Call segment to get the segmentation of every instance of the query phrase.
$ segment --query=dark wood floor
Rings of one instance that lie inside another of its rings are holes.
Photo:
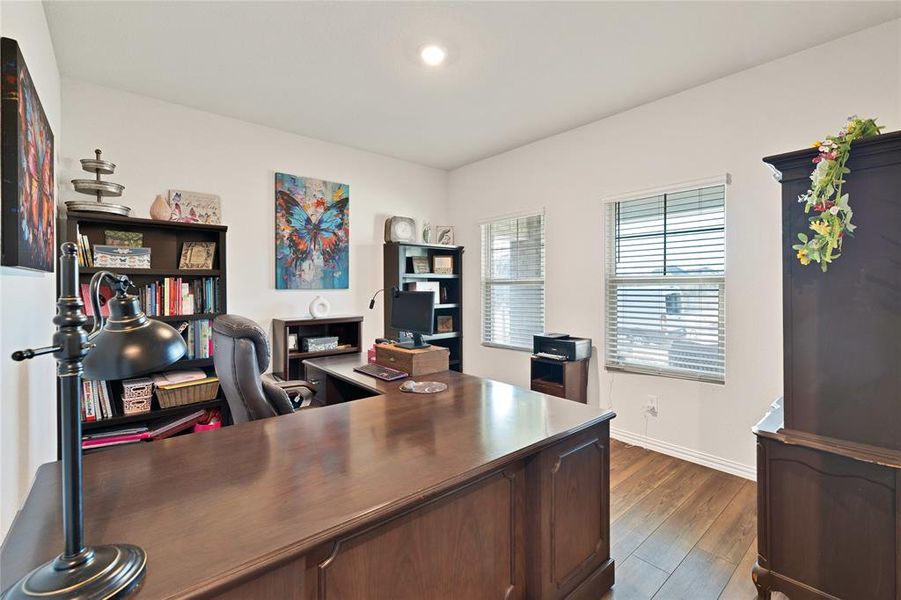
[[[756,558],[756,486],[754,482],[613,440],[611,454],[611,553],[616,562],[616,584],[603,600],[683,599],[688,600],[750,600],[756,598],[756,591],[750,577],[751,566]]]

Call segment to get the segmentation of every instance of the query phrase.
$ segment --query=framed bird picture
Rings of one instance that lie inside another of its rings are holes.
[[[349,185],[280,173],[275,174],[275,237],[276,289],[349,289]]]

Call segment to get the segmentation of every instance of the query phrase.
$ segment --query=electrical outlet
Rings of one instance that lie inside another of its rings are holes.
[[[650,416],[654,417],[658,417],[658,396],[654,395],[648,395],[647,400],[645,406],[645,413]]]

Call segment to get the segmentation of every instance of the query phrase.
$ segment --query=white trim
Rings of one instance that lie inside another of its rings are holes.
[[[756,465],[748,465],[713,455],[642,435],[611,427],[610,436],[619,441],[632,445],[638,446],[670,456],[754,481],[756,481]]]
[[[639,190],[624,192],[608,196],[602,197],[601,202],[605,204],[624,201],[636,200],[664,194],[665,193],[670,194],[719,185],[727,186],[731,184],[731,174],[726,173],[718,176],[691,180]]]
[[[534,349],[526,346],[523,347],[486,341],[482,341],[481,344],[484,347],[509,350],[516,351],[527,352],[532,353]]]
[[[520,211],[483,218],[476,223],[480,225],[488,224],[496,221],[534,216],[545,216],[545,207],[540,208]]]

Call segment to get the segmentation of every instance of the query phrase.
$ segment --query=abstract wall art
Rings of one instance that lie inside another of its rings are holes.
[[[17,42],[7,37],[0,40],[0,126],[2,133],[0,148],[2,155],[2,227],[2,256],[0,264],[49,272],[54,270],[55,216],[54,137]]]
[[[275,174],[276,232],[276,289],[347,289],[349,285],[349,185],[280,173]]]

